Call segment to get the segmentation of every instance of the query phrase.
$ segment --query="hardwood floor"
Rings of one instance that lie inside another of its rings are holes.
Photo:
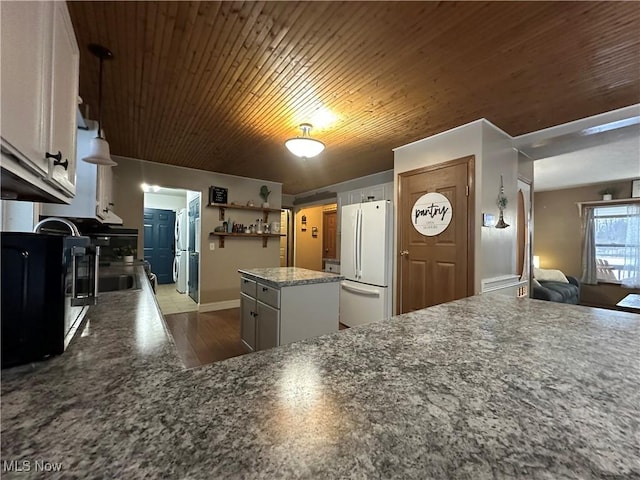
[[[180,357],[186,367],[190,368],[208,364],[244,354],[250,352],[240,341],[240,308],[231,309],[209,312],[200,312],[194,311],[164,315],[165,321],[174,340]],[[349,327],[339,324],[340,331]]]
[[[240,312],[239,308],[209,312],[188,312],[164,315],[165,321],[173,337],[180,357],[187,368],[204,365],[250,352],[240,341]]]

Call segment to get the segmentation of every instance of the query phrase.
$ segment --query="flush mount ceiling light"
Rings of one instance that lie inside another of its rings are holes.
[[[90,148],[89,155],[82,160],[88,163],[109,166],[115,166],[118,164],[111,159],[109,145],[107,141],[102,136],[101,123],[102,107],[101,109],[102,99],[103,61],[114,58],[112,52],[105,47],[95,44],[88,44],[88,50],[100,60],[99,77],[98,108],[98,130],[97,137],[93,138],[90,143]]]
[[[309,137],[309,133],[313,125],[306,123],[304,123],[299,126],[302,130],[302,137],[299,137],[288,139],[285,143],[286,148],[295,155],[302,158],[311,158],[316,156],[324,150],[325,146],[321,141]]]

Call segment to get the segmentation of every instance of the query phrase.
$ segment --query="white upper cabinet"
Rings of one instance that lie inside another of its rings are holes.
[[[54,2],[53,25],[51,92],[50,134],[48,147],[49,151],[55,154],[60,151],[61,157],[60,163],[51,159],[49,166],[49,177],[62,188],[71,195],[75,194],[76,172],[76,141],[77,121],[76,117],[78,93],[79,65],[79,52],[74,32],[65,2]]]
[[[20,179],[28,185],[24,188],[14,183],[10,185],[17,197],[24,191],[34,192],[39,190],[44,201],[68,202],[75,192],[76,132],[76,113],[78,100],[79,52],[68,10],[65,2],[2,2],[1,15],[1,84],[2,98],[1,107],[2,129],[1,136],[3,163],[3,169],[12,174],[12,178]],[[2,182],[3,194],[8,185]],[[54,158],[59,153],[59,162]]]
[[[344,205],[360,203],[369,201],[388,200],[393,200],[393,182],[381,184],[341,193],[337,195],[345,201],[341,205]]]
[[[54,2],[3,2],[1,8],[1,89],[2,147],[23,162],[26,167],[44,175],[48,174],[49,162],[45,155],[47,147],[49,120],[47,115],[50,109],[48,102],[50,95],[50,57],[52,22]]]

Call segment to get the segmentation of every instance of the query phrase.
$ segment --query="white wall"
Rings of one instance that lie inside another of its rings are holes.
[[[517,153],[513,148],[511,137],[487,121],[483,121],[482,135],[482,151],[481,178],[476,184],[481,185],[480,202],[476,204],[476,225],[480,225],[480,249],[476,251],[476,256],[480,255],[480,268],[481,278],[485,280],[515,273],[516,267],[515,259],[516,251],[516,226],[518,159]],[[497,221],[499,211],[496,202],[500,189],[500,175],[503,175],[504,193],[508,200],[507,206],[504,212],[504,221],[511,226],[504,229],[497,229],[493,227],[482,227],[481,217],[482,213],[493,213]]]
[[[144,194],[144,207],[177,211],[187,207],[187,199],[186,192],[182,196],[148,192]]]
[[[475,155],[475,175],[476,185],[475,200],[476,206],[480,204],[481,198],[481,188],[477,188],[482,178],[482,144],[483,120],[478,120],[456,128],[394,149],[394,237],[398,246],[398,187],[397,174],[437,164],[472,155]],[[480,260],[478,253],[478,247],[480,243],[480,227],[476,220],[475,245],[476,243],[474,290],[477,294],[481,289]],[[394,263],[394,293],[397,291],[397,267]],[[395,264],[398,255],[394,255]],[[394,294],[394,303],[397,295]]]
[[[517,154],[512,145],[512,138],[486,120],[481,119],[442,133],[394,149],[394,232],[397,245],[398,233],[398,187],[397,174],[446,162],[471,155],[475,156],[475,212],[471,212],[475,221],[474,293],[482,292],[482,281],[515,273],[515,243],[516,239],[515,220],[518,163]],[[505,220],[513,226],[503,230],[482,226],[482,213],[492,213],[497,216],[498,210],[496,202],[499,191],[501,172],[504,179],[505,193],[509,200]],[[397,269],[394,264],[394,292],[397,287]],[[395,262],[398,255],[394,255]]]
[[[39,213],[37,208],[39,204],[25,201],[18,201],[0,200],[0,222],[2,231],[25,232],[32,232],[34,225],[36,224]]]
[[[228,201],[244,205],[250,200],[258,201],[261,185],[267,185],[272,192],[270,199],[271,208],[280,208],[282,187],[280,183],[216,173],[114,156],[119,166],[113,167],[115,201],[125,226],[139,229],[140,235],[138,249],[143,246],[143,192],[141,188],[142,183],[170,188],[189,190],[202,195],[201,209],[200,304],[218,304],[230,308],[239,301],[240,285],[238,268],[274,267],[279,266],[279,242],[275,239],[269,240],[267,248],[262,248],[262,239],[250,238],[230,238],[225,240],[225,248],[219,248],[218,238],[208,234],[217,226],[222,225],[219,215],[219,208],[206,206],[209,186],[228,187]],[[245,224],[253,223],[259,212],[227,209],[226,217]],[[214,250],[208,249],[211,242],[214,246]]]

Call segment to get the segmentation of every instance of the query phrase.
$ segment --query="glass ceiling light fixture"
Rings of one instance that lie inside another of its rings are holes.
[[[93,164],[111,166],[115,166],[118,164],[111,159],[109,144],[102,136],[101,124],[102,108],[103,61],[114,58],[112,52],[105,47],[95,44],[89,44],[88,49],[94,55],[99,58],[100,62],[99,73],[98,112],[98,129],[97,136],[91,140],[90,145],[89,155],[83,158],[83,161]]]
[[[302,137],[299,137],[288,139],[285,143],[286,148],[295,155],[302,158],[311,158],[316,156],[324,150],[325,146],[321,141],[312,138],[308,135],[313,125],[306,123],[299,125],[302,130]]]

